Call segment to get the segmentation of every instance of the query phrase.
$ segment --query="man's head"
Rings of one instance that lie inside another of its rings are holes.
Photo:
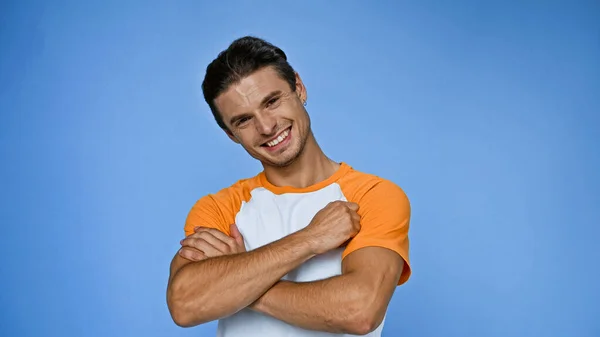
[[[208,65],[202,86],[205,99],[211,110],[216,121],[232,140],[242,145],[251,156],[267,165],[280,167],[290,165],[302,152],[310,133],[310,120],[303,105],[307,98],[306,90],[299,76],[288,63],[285,53],[277,47],[261,39],[253,37],[245,37],[236,40],[213,61]]]

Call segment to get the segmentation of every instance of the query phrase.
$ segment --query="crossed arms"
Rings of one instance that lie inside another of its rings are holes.
[[[378,204],[387,207],[385,219],[396,219],[392,224],[388,220],[382,221],[381,211],[368,207],[368,203],[362,203],[359,212],[362,229],[350,203],[337,202],[318,213],[307,228],[252,251],[246,253],[238,231],[232,226],[230,237],[214,229],[201,229],[211,240],[201,240],[203,245],[212,247],[211,253],[188,259],[177,254],[172,262],[167,293],[167,301],[174,321],[181,326],[193,326],[228,316],[247,307],[301,328],[337,333],[365,334],[377,328],[382,320],[393,292],[401,277],[407,277],[405,260],[394,246],[374,233],[385,228],[387,236],[398,242],[407,240],[409,209],[403,194],[398,199],[384,190],[389,202],[378,200]],[[279,280],[286,274],[314,256],[337,247],[350,237],[354,237],[345,250],[353,251],[343,258],[341,275],[318,281],[299,283]]]
[[[254,309],[291,324],[307,329],[339,333],[345,333],[361,335],[371,332],[379,326],[383,319],[390,299],[394,291],[402,270],[403,263],[399,255],[385,248],[373,247],[368,247],[355,252],[343,260],[342,275],[319,281],[300,283],[281,281],[274,286],[253,305]]]

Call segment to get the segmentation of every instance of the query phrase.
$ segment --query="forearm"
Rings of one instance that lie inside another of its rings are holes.
[[[309,259],[314,256],[306,238],[299,232],[249,252],[232,255],[226,255],[187,264],[180,269],[173,278],[168,290],[169,303],[173,313],[177,314],[180,325],[191,326],[228,316],[248,306],[263,294],[287,273]]]
[[[372,301],[358,282],[350,276],[343,275],[319,281],[303,283],[298,283],[283,281],[279,282],[269,290],[250,307],[254,310],[263,313],[288,323],[305,329],[336,333],[364,334],[373,329],[374,321],[365,313],[370,312],[369,306]]]

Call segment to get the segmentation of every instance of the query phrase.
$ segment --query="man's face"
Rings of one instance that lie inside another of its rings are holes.
[[[297,78],[296,90],[292,91],[288,83],[278,75],[272,67],[266,67],[243,79],[238,83],[233,85],[215,99],[215,104],[229,130],[228,134],[231,139],[242,145],[249,154],[266,165],[280,167],[289,165],[301,154],[310,132],[310,121],[303,104],[306,99],[306,91],[298,75]]]

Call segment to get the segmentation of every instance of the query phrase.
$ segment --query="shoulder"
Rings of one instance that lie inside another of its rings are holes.
[[[215,192],[205,195],[195,202],[194,207],[201,207],[204,205],[211,204],[220,207],[227,207],[238,204],[244,201],[248,201],[250,198],[252,190],[260,186],[260,181],[257,176],[249,178],[241,179],[230,185]]]
[[[390,180],[372,174],[351,170],[340,183],[341,190],[347,200],[359,204],[358,213],[360,217],[361,228],[359,232],[350,242],[343,253],[342,258],[359,249],[366,247],[381,247],[389,249],[399,254],[403,259],[405,263],[398,285],[406,282],[410,276],[411,272],[409,256],[409,233],[411,213],[411,208],[409,200],[403,189],[398,185]]]
[[[241,207],[242,203],[250,200],[252,190],[260,186],[260,181],[256,175],[255,177],[242,179],[237,181],[231,185],[216,192],[204,195],[194,203],[188,215],[185,228],[186,234],[192,233],[194,226],[205,226],[217,228],[225,232],[229,232],[229,225],[233,223],[236,215]]]
[[[409,198],[403,189],[396,183],[388,179],[372,174],[360,171],[350,168],[347,174],[341,179],[339,183],[343,193],[347,200],[361,205],[375,202],[388,204],[393,203],[398,205],[402,205],[406,207],[410,207]]]

